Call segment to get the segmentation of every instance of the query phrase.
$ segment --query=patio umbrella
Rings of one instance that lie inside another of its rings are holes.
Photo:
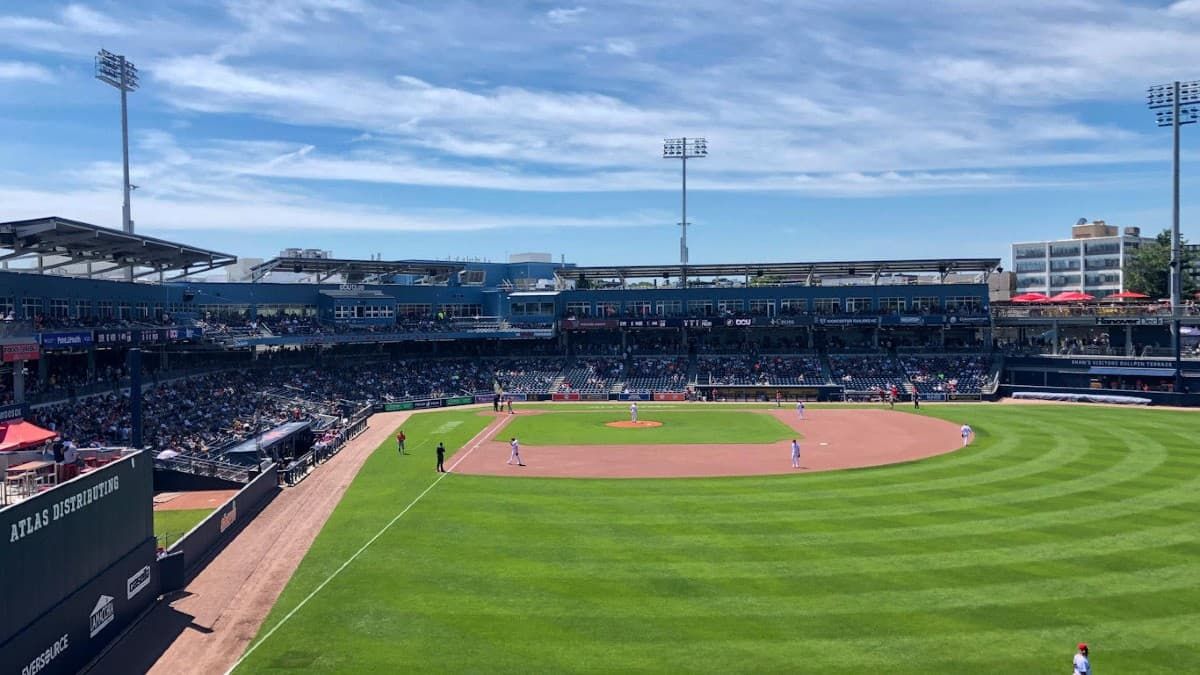
[[[168,449],[160,452],[156,455],[156,459],[171,459],[179,456],[181,454],[179,452],[172,450]]]
[[[1145,294],[1129,291],[1125,291],[1118,293],[1109,295],[1104,298],[1106,300],[1144,299],[1148,299],[1150,297]]]
[[[1081,302],[1095,300],[1094,296],[1089,294],[1077,291],[1067,291],[1054,295],[1048,300],[1051,302]]]
[[[1049,300],[1048,296],[1035,292],[1031,292],[1013,296],[1010,300],[1011,302],[1018,303],[1039,303],[1048,302]]]

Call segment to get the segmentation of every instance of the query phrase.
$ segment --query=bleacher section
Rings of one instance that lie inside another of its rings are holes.
[[[988,379],[992,358],[985,356],[973,355],[943,356],[910,356],[901,357],[900,362],[906,373],[908,379],[920,394],[928,394],[941,393],[978,394]]]
[[[681,357],[676,358],[634,358],[624,378],[624,389],[632,393],[659,392],[682,392],[688,388],[688,359]]]
[[[741,356],[711,356],[699,357],[697,365],[697,384],[723,386],[777,386],[822,385],[829,383],[818,356],[810,355],[795,355],[789,356],[774,355],[753,357]]]
[[[883,389],[889,389],[893,386],[901,388],[908,379],[903,367],[894,357],[883,355],[860,356],[850,355],[835,355],[829,357],[833,383],[842,386],[848,391],[862,392]]]
[[[582,393],[608,393],[613,387],[621,372],[621,360],[617,359],[595,358],[579,359],[576,365],[565,373],[563,384],[567,391]]]

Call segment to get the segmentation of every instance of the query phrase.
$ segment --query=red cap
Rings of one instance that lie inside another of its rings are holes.
[[[1089,646],[1085,643],[1079,643],[1077,648],[1081,651],[1087,650]]]

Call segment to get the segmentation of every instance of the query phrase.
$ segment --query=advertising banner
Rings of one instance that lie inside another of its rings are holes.
[[[945,323],[952,326],[955,325],[980,326],[989,324],[991,319],[987,316],[945,316]]]
[[[153,493],[152,462],[145,453],[136,453],[0,511],[0,579],[20,582],[7,584],[0,596],[0,643],[19,631],[37,617],[61,602],[111,565],[147,540],[153,541],[152,504]]]
[[[383,404],[383,412],[389,412],[411,410],[414,408],[413,402],[409,401],[403,402],[387,403]]]
[[[815,323],[819,325],[842,326],[871,326],[878,325],[879,321],[879,317],[875,316],[824,316],[815,318]]]
[[[580,400],[591,401],[605,401],[609,400],[609,395],[601,393],[590,393],[588,394],[583,394],[580,398]]]
[[[581,400],[580,394],[576,392],[572,392],[568,393],[555,393],[551,396],[553,401],[577,401]]]
[[[670,327],[669,320],[664,318],[646,318],[644,319],[624,319],[618,320],[618,326],[622,328],[666,328]]]
[[[105,329],[94,331],[94,341],[96,345],[101,346],[126,345],[134,343],[134,335],[133,331],[120,329]]]
[[[686,400],[685,394],[676,392],[655,392],[653,395],[653,400],[658,401],[682,401]]]
[[[11,343],[0,346],[0,350],[3,362],[11,362],[23,360],[37,360],[40,354],[39,345],[35,342],[23,342],[21,343]]]
[[[41,336],[41,342],[44,349],[57,349],[77,347],[87,347],[93,345],[93,334],[89,331],[81,331],[77,332],[55,333],[43,333]]]
[[[459,396],[455,397],[449,397],[444,400],[444,405],[447,406],[469,405],[475,402],[473,396]]]
[[[808,316],[799,316],[795,317],[774,317],[769,319],[767,323],[771,326],[778,327],[807,326],[813,323],[812,317]]]
[[[159,582],[155,553],[155,543],[152,538],[143,542],[132,551],[118,559],[20,632],[0,644],[0,672],[24,675],[48,675],[77,672],[94,658],[158,597]]]
[[[12,405],[0,406],[0,423],[14,421],[18,421],[24,419],[28,414],[28,408],[27,404],[10,404]]]
[[[587,318],[583,319],[565,319],[562,323],[563,328],[569,330],[604,329],[609,329],[618,327],[618,323],[616,320],[602,319],[594,319]]]
[[[625,401],[647,401],[652,400],[652,395],[648,392],[643,393],[623,393],[618,396],[618,400]]]
[[[944,317],[940,316],[903,316],[890,315],[881,317],[881,324],[891,326],[911,326],[934,325],[942,325],[944,322]]]
[[[412,401],[412,409],[430,409],[443,407],[443,399],[429,399],[425,400]]]
[[[953,401],[978,401],[982,400],[982,394],[968,394],[952,393],[947,395],[946,396],[946,400]]]
[[[1126,325],[1149,326],[1160,326],[1165,324],[1167,320],[1162,317],[1097,317],[1097,325],[1121,326]]]
[[[474,397],[474,403],[491,403],[494,398],[494,394],[476,394]]]

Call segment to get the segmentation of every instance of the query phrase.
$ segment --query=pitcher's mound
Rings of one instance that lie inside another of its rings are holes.
[[[625,420],[606,423],[606,426],[617,428],[649,428],[662,426],[662,423],[657,421],[631,421]]]

